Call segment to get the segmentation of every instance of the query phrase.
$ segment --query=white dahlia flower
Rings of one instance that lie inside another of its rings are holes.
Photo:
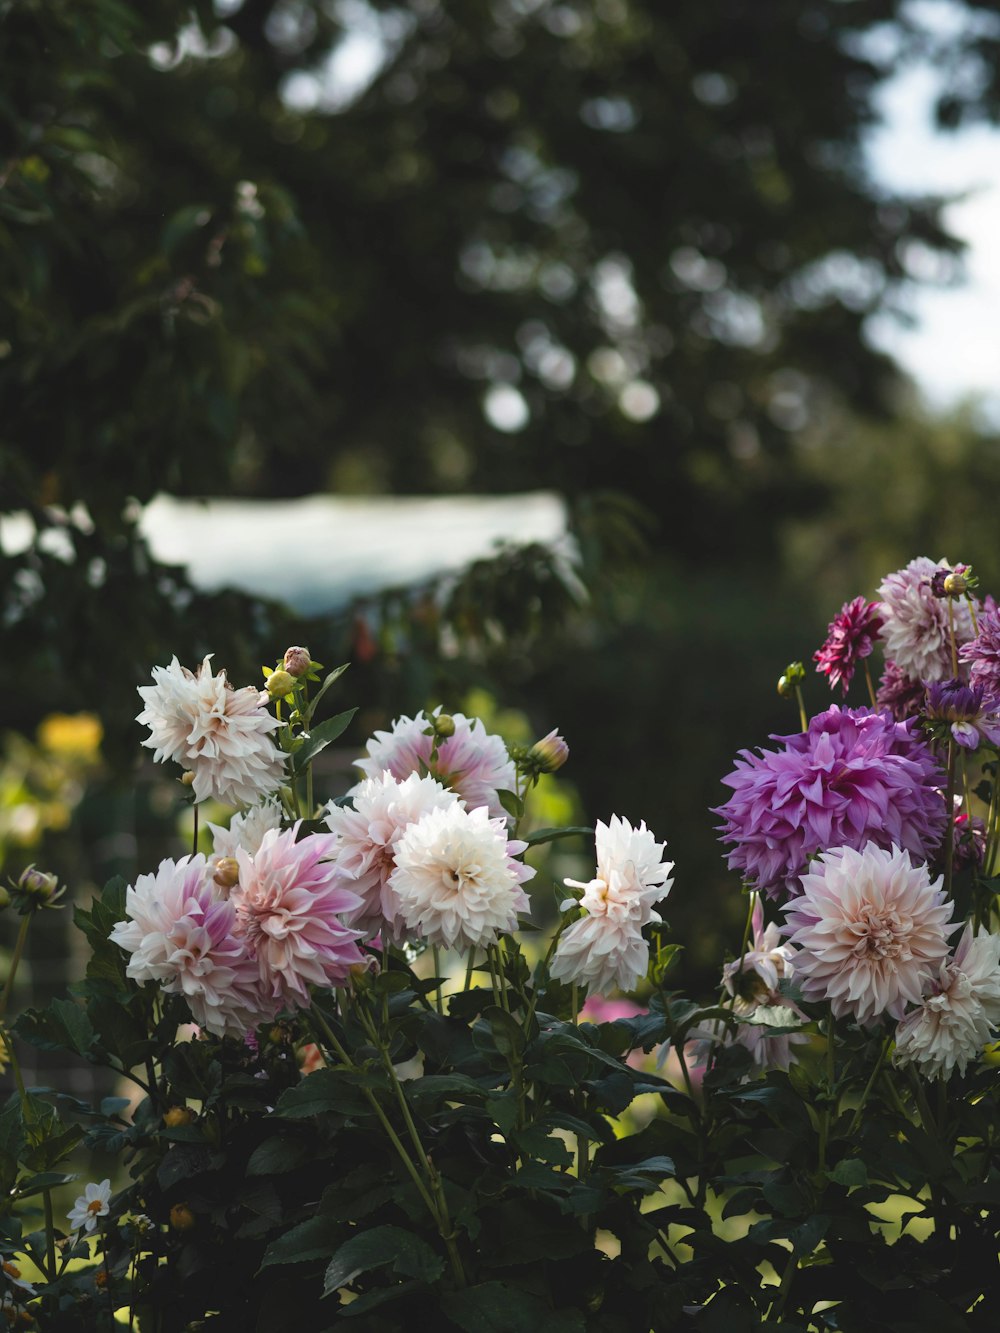
[[[912,864],[908,853],[895,846],[886,851],[869,841],[860,851],[845,846],[824,852],[801,877],[802,895],[787,904],[785,932],[796,947],[795,966],[804,998],[811,1001],[829,1001],[836,1018],[851,1014],[861,1024],[871,1024],[884,1014],[901,1019],[907,1004],[920,1004],[926,983],[948,954],[947,938],[958,927],[950,922],[952,908],[945,896],[941,877],[932,882],[926,866]]]
[[[434,737],[425,734],[440,711],[439,707],[429,717],[422,712],[412,719],[404,716],[394,721],[391,732],[377,731],[367,745],[369,757],[356,761],[367,777],[378,777],[385,769],[400,781],[412,773],[427,773],[464,799],[469,810],[486,805],[492,818],[507,818],[497,793],[501,790],[515,790],[516,770],[501,737],[487,733],[480,719],[469,719],[459,712],[451,715],[455,729],[452,736],[439,740],[436,758],[431,762]]]
[[[916,557],[903,569],[886,576],[878,590],[882,600],[878,607],[883,623],[880,634],[885,646],[885,656],[910,678],[919,681],[940,681],[954,676],[950,639],[948,599],[936,597],[931,588],[931,581],[940,570],[952,568],[947,560],[933,561],[927,557]],[[966,601],[952,601],[956,644],[961,645],[976,637],[971,613]]]
[[[978,1055],[1000,1023],[1000,936],[982,931],[974,935],[968,922],[953,957],[942,963],[921,1006],[905,1016],[897,1028],[894,1063],[903,1066],[912,1062],[926,1078],[948,1078],[955,1067],[964,1075],[968,1063]]]
[[[106,1179],[98,1184],[90,1183],[85,1185],[84,1193],[76,1198],[72,1208],[67,1215],[71,1226],[71,1231],[77,1233],[88,1233],[96,1229],[99,1219],[109,1214],[110,1210],[111,1186],[110,1179]]]
[[[166,993],[182,994],[196,1024],[217,1036],[242,1036],[246,1030],[272,1017],[276,1010],[260,989],[257,965],[248,956],[242,940],[236,936],[234,907],[215,894],[205,856],[199,855],[178,861],[163,860],[154,875],[142,875],[126,890],[126,920],[115,924],[109,938],[131,955],[125,972],[139,983],[156,982]]]
[[[613,986],[631,991],[648,969],[649,947],[641,932],[646,923],[662,920],[652,905],[666,897],[674,881],[668,877],[674,865],[662,859],[665,844],[658,843],[642,821],[636,830],[625,820],[613,815],[608,826],[599,821],[596,828],[597,876],[587,883],[566,879],[567,886],[584,889],[578,904],[587,914],[568,927],[560,937],[550,969],[553,978],[586,986],[594,993],[606,994]],[[571,897],[561,905],[564,911],[577,901]]]
[[[271,735],[281,724],[268,713],[260,692],[251,687],[236,690],[228,683],[225,671],[212,675],[209,654],[195,673],[181,666],[175,656],[168,667],[153,667],[154,685],[137,689],[145,705],[136,720],[150,728],[150,736],[141,743],[154,751],[154,761],[174,760],[192,772],[195,801],[213,798],[225,804],[250,806],[277,790],[283,780],[286,755],[277,747]]]
[[[504,818],[491,819],[485,806],[467,812],[460,803],[433,809],[409,826],[395,844],[395,868],[388,882],[398,905],[398,915],[407,929],[430,943],[460,950],[492,944],[500,933],[515,930],[518,912],[530,910],[529,900],[520,885],[535,874],[533,869],[514,859],[528,844],[508,838]]]
[[[253,856],[259,849],[265,833],[282,828],[282,807],[276,800],[266,800],[246,811],[232,815],[228,829],[209,823],[208,827],[213,837],[213,861],[224,858],[235,858],[238,848]]]
[[[338,872],[362,901],[362,905],[345,920],[369,936],[374,936],[381,930],[396,943],[400,943],[405,929],[396,894],[389,881],[395,866],[395,849],[406,828],[434,809],[444,809],[462,803],[454,792],[447,790],[431,777],[411,773],[402,783],[384,770],[378,777],[366,779],[354,792],[353,809],[330,802],[326,808],[325,822],[336,838],[336,860]]]

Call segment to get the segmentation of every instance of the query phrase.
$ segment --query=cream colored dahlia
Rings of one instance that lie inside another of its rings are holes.
[[[271,735],[281,725],[268,711],[260,692],[251,687],[235,690],[228,682],[224,671],[212,675],[209,654],[195,673],[180,665],[175,656],[168,667],[153,667],[153,685],[137,689],[145,705],[136,720],[150,728],[150,736],[141,743],[154,751],[154,761],[174,760],[192,773],[195,800],[215,799],[225,804],[248,806],[275,792],[284,778],[285,757]]]
[[[242,849],[252,856],[258,851],[264,836],[268,831],[281,829],[282,809],[278,801],[269,799],[242,813],[234,814],[227,828],[208,823],[213,839],[213,849],[212,860],[235,857],[238,849]]]
[[[397,944],[406,932],[396,893],[389,881],[396,866],[395,848],[406,829],[432,810],[463,804],[455,794],[430,777],[411,773],[402,783],[385,770],[379,776],[367,779],[355,790],[352,809],[330,802],[326,808],[325,822],[336,838],[336,860],[338,872],[362,901],[362,906],[346,920],[370,937],[382,931]]]
[[[593,993],[605,994],[613,987],[631,991],[648,969],[649,947],[641,932],[646,924],[662,920],[652,905],[666,897],[673,883],[668,877],[674,863],[662,860],[665,844],[658,843],[643,821],[636,830],[625,820],[613,815],[608,825],[598,822],[596,830],[597,875],[589,883],[566,879],[566,885],[584,890],[578,904],[586,914],[568,927],[560,937],[550,969],[553,978],[586,986]],[[563,911],[575,904],[577,899],[569,898],[562,905]]]
[[[956,1066],[964,1076],[968,1063],[978,1055],[1000,1023],[1000,936],[981,931],[974,935],[970,922],[965,929],[952,958],[942,963],[922,1004],[903,1018],[897,1029],[894,1063],[903,1066],[913,1062],[925,1077],[947,1079]]]
[[[926,983],[948,954],[947,938],[958,927],[950,923],[952,907],[946,898],[941,877],[933,882],[925,865],[911,863],[909,854],[895,846],[886,851],[870,841],[859,851],[844,846],[822,853],[801,878],[802,894],[785,907],[785,933],[797,949],[795,966],[805,1000],[830,1002],[835,1017],[854,1016],[860,1024],[872,1024],[884,1014],[901,1019],[907,1004],[920,1004]]]
[[[886,576],[878,590],[882,600],[877,609],[883,620],[881,634],[885,647],[885,656],[910,678],[919,681],[940,681],[956,675],[952,663],[948,600],[935,595],[931,588],[934,576],[944,569],[950,572],[952,567],[945,558],[936,563],[927,557],[917,557],[902,569]],[[965,600],[950,602],[957,644],[963,644],[976,637],[971,612]]]
[[[491,945],[500,933],[516,929],[518,913],[530,910],[530,902],[520,885],[535,874],[533,869],[514,859],[528,844],[508,838],[504,818],[491,819],[484,805],[467,812],[460,803],[433,809],[408,826],[395,845],[395,868],[388,883],[398,905],[398,917],[409,932],[431,943],[460,950]]]

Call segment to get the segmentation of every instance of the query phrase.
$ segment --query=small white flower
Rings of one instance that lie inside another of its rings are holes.
[[[111,1184],[108,1178],[98,1184],[89,1183],[85,1186],[84,1193],[75,1200],[73,1207],[67,1215],[73,1232],[81,1233],[95,1230],[101,1217],[107,1216],[110,1211]]]
[[[647,971],[650,948],[640,932],[647,923],[662,920],[652,905],[666,897],[673,883],[668,877],[674,863],[662,860],[665,844],[658,843],[643,821],[636,830],[625,820],[613,815],[608,825],[598,822],[596,832],[597,876],[587,883],[566,879],[567,886],[584,889],[578,904],[587,914],[569,926],[560,937],[550,970],[553,978],[588,986],[593,993],[605,994],[613,987],[631,991]],[[562,904],[563,911],[575,904],[571,897]]]
[[[238,848],[253,856],[258,852],[265,833],[272,829],[280,829],[282,821],[282,808],[276,800],[266,800],[243,813],[234,814],[227,829],[208,823],[213,837],[213,861],[225,858],[235,858]]]
[[[25,1299],[33,1297],[37,1294],[33,1284],[23,1279],[19,1268],[12,1261],[4,1260],[0,1263],[6,1283],[16,1294],[18,1304],[23,1304]],[[8,1303],[4,1302],[4,1307]]]
[[[491,819],[485,806],[468,812],[459,804],[433,809],[407,828],[395,847],[396,867],[389,880],[404,925],[430,943],[460,950],[492,944],[499,933],[515,930],[518,912],[529,910],[530,903],[520,884],[535,874],[534,870],[513,859],[527,844],[507,838],[505,819]]]
[[[195,800],[199,802],[211,797],[225,804],[249,806],[276,791],[283,779],[286,756],[276,745],[271,735],[281,724],[268,713],[258,691],[251,686],[237,690],[228,684],[225,671],[212,675],[209,654],[195,673],[181,666],[175,656],[167,668],[153,667],[154,685],[137,689],[145,705],[136,720],[150,727],[150,736],[141,744],[154,750],[154,761],[174,760],[192,772]]]
[[[952,958],[943,963],[922,1005],[905,1016],[897,1028],[894,1062],[901,1067],[913,1062],[927,1079],[949,1077],[955,1067],[964,1075],[968,1063],[978,1055],[1000,1022],[1000,936],[981,931],[974,936],[970,922],[965,929]]]
[[[383,771],[379,776],[366,779],[354,792],[353,809],[328,803],[324,820],[337,839],[336,863],[338,872],[363,901],[360,909],[345,918],[346,923],[360,929],[368,936],[373,936],[381,930],[396,943],[400,942],[405,928],[396,894],[389,881],[396,865],[395,848],[406,829],[431,810],[462,804],[454,792],[447,790],[431,777],[412,773],[403,781],[396,780],[389,771]]]

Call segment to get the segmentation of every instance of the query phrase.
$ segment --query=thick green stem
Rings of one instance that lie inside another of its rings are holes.
[[[872,1072],[863,1091],[859,1104],[856,1108],[848,1131],[847,1138],[852,1139],[859,1128],[861,1116],[878,1076],[883,1068],[884,1062],[892,1043],[892,1037],[887,1037],[883,1043],[881,1050]]]
[[[795,695],[799,711],[801,732],[805,733],[808,729],[808,719],[803,697],[800,686],[795,685]]]
[[[23,916],[14,949],[9,970],[0,999],[0,1025],[4,1022],[11,993],[16,975],[24,950],[32,914],[28,913]]]
[[[438,1014],[443,1014],[442,981],[440,963],[440,950],[438,944],[432,945],[432,956],[435,979],[438,983],[435,994],[435,1007]]]
[[[50,1189],[44,1189],[43,1194],[43,1201],[45,1221],[46,1243],[46,1248],[49,1276],[50,1281],[55,1280],[57,1273],[54,1218],[52,1201]]]

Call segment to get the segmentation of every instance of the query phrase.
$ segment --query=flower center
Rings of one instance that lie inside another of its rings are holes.
[[[849,928],[855,939],[852,952],[856,958],[878,961],[888,958],[898,958],[903,950],[902,925],[894,911],[884,917],[867,904]]]
[[[103,1210],[104,1205],[101,1199],[94,1199],[87,1206],[87,1212],[91,1214],[98,1214]]]

